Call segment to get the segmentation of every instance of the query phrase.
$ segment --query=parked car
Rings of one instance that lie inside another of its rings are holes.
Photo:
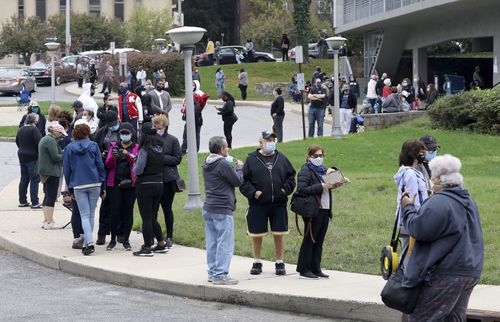
[[[233,46],[221,46],[217,48],[214,54],[214,60],[218,65],[227,64],[237,64],[236,56],[241,54],[242,56],[241,62],[248,62],[248,55],[246,51],[244,46],[235,45]],[[272,53],[254,51],[253,58],[253,62],[276,62],[276,59]],[[194,56],[195,65],[200,66],[205,66],[209,65],[208,56],[206,53]]]
[[[41,59],[30,66],[27,70],[35,77],[37,85],[51,85],[51,66],[50,62],[46,62]],[[60,61],[55,61],[55,84],[58,85],[62,84],[62,83],[76,80],[76,67],[66,62]]]
[[[81,59],[85,60],[87,62],[91,61],[93,59],[89,56],[81,55],[68,55],[70,56],[66,56],[61,59],[62,62],[69,64],[75,67],[76,67],[77,63],[78,60]]]
[[[315,43],[309,43],[308,46],[308,54],[310,58],[314,58],[315,59],[319,58],[320,55],[319,50],[319,46]],[[295,55],[296,47],[291,48],[288,53],[290,59],[295,59]],[[334,55],[333,49],[329,48],[328,47],[327,53],[327,57],[325,58],[333,59]],[[339,55],[343,55],[342,54],[339,50]]]
[[[13,94],[17,94],[24,90],[29,90],[32,92],[36,92],[37,86],[35,79],[31,73],[27,69],[11,67],[6,67],[4,68],[0,68],[0,92],[5,93]]]

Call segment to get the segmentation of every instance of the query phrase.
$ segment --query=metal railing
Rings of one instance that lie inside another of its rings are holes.
[[[344,0],[343,17],[343,24],[347,24],[369,17],[381,14],[390,11],[414,4],[426,0]]]

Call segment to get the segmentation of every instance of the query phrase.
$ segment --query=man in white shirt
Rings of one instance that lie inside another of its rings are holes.
[[[139,71],[137,71],[136,76],[137,81],[143,86],[145,85],[146,81],[146,76],[147,78],[146,72],[141,65],[140,67],[139,65]]]
[[[148,93],[151,99],[151,110],[152,114],[164,114],[168,116],[169,111],[172,109],[172,104],[170,96],[168,92],[164,89],[165,81],[160,79],[157,83],[155,90]]]

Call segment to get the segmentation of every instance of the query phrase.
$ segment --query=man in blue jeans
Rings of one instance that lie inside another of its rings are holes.
[[[321,85],[321,79],[316,78],[314,84],[311,88],[308,98],[311,101],[308,112],[309,130],[308,133],[308,137],[314,137],[315,128],[315,124],[317,121],[317,136],[323,136],[323,122],[324,122],[327,92]]]
[[[225,138],[220,136],[214,136],[209,141],[209,149],[210,153],[204,161],[202,166],[205,185],[206,198],[203,208],[203,216],[205,221],[206,233],[206,244],[208,275],[208,281],[216,285],[233,285],[238,283],[238,281],[229,277],[228,273],[231,260],[234,250],[234,225],[233,212],[236,208],[235,187],[239,187],[243,182],[243,174],[242,170],[243,164],[240,160],[236,160],[233,167],[233,158],[228,155],[228,144]]]

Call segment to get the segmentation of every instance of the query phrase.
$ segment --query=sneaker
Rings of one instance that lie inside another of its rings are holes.
[[[48,221],[44,220],[43,219],[41,228],[44,229],[46,228],[44,228],[47,222]]]
[[[61,226],[57,225],[54,220],[50,222],[45,222],[42,228],[46,230],[54,230],[61,229]]]
[[[30,207],[30,204],[26,202],[27,203],[22,203],[18,204],[18,207]]]
[[[143,245],[139,251],[133,252],[133,256],[146,257],[150,257],[154,256],[153,252],[150,250],[152,249]]]
[[[82,251],[83,255],[87,256],[95,252],[95,250],[94,245],[90,244],[86,245],[88,246],[83,247]]]
[[[279,276],[286,275],[285,264],[283,263],[275,263],[275,274]]]
[[[43,208],[42,204],[38,203],[39,204],[33,205],[32,204],[30,208],[33,209],[41,209]]]
[[[166,246],[166,245],[161,246],[160,244],[157,244],[151,248],[151,251],[155,253],[167,253],[168,251],[167,247]]]
[[[106,250],[110,251],[111,250],[116,246],[116,241],[112,240],[111,240],[108,245],[107,244]]]
[[[96,245],[104,245],[106,242],[106,235],[98,235],[97,242],[96,240]]]
[[[123,248],[124,246],[125,250],[129,251],[132,250],[131,246],[129,242],[130,241],[124,241],[123,244]]]
[[[329,277],[330,276],[326,274],[321,271],[313,273],[315,275],[319,277],[319,278],[323,278],[328,279]]]
[[[233,285],[238,284],[238,280],[233,279],[228,276],[226,276],[222,278],[213,278],[213,285]]]
[[[77,238],[73,241],[72,245],[72,249],[83,249],[84,245],[83,246],[84,242],[83,238]]]
[[[303,279],[316,280],[320,278],[311,272],[303,272],[305,273],[300,273],[299,278]]]
[[[250,272],[251,275],[258,275],[262,273],[262,263],[253,263],[252,268]]]
[[[214,277],[212,276],[208,276],[208,280],[207,278],[208,282],[212,283],[214,279]]]
[[[172,238],[167,238],[165,242],[165,247],[169,249],[171,249],[173,246],[173,242]]]

